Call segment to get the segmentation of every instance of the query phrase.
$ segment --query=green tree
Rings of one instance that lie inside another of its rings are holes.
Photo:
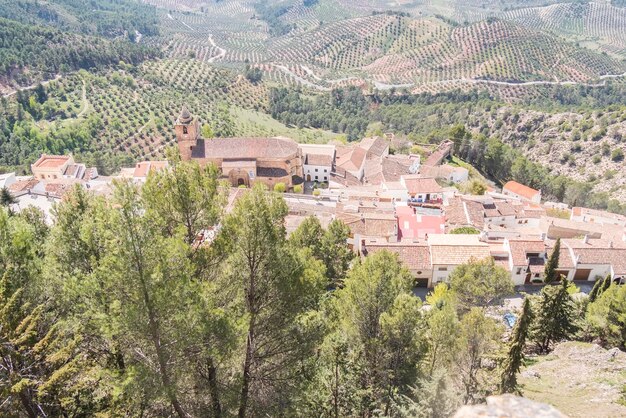
[[[150,393],[152,402],[168,401],[176,415],[182,418],[188,416],[183,400],[179,379],[183,376],[181,368],[188,363],[188,354],[185,350],[185,339],[190,333],[188,326],[190,322],[180,307],[180,301],[192,300],[193,288],[190,284],[192,269],[187,249],[180,235],[172,238],[160,234],[160,229],[146,213],[139,191],[134,184],[119,184],[115,191],[114,201],[118,209],[113,211],[110,228],[114,238],[108,241],[104,263],[108,270],[111,291],[114,300],[109,319],[115,328],[119,329],[123,346],[139,371],[138,378],[143,395]]]
[[[285,193],[286,191],[286,187],[285,183],[279,182],[274,185],[274,191],[278,193]]]
[[[329,278],[331,287],[340,287],[347,273],[351,263],[354,258],[354,253],[349,249],[347,240],[350,238],[350,230],[341,220],[332,220],[322,238],[321,244],[322,252],[322,260],[326,268],[327,277]]]
[[[483,307],[489,305],[498,301],[505,296],[513,293],[513,284],[511,280],[510,275],[504,268],[495,265],[493,259],[490,258],[482,260],[472,260],[459,266],[450,274],[449,281],[451,290],[455,293],[458,299],[459,308],[462,310],[468,310],[472,307],[479,306]]]
[[[401,394],[394,402],[393,409],[393,416],[403,418],[447,418],[453,415],[460,405],[461,400],[454,388],[449,372],[444,369],[436,369],[430,378],[424,378],[420,379],[417,386],[412,386],[408,395]]]
[[[397,391],[404,391],[417,378],[417,365],[424,353],[423,338],[424,330],[422,326],[420,301],[411,295],[412,278],[409,272],[401,266],[396,255],[383,251],[366,258],[362,263],[358,263],[349,273],[345,281],[345,286],[337,292],[335,307],[342,332],[346,335],[351,350],[357,353],[363,362],[359,377],[361,398],[360,402],[361,414],[369,414],[378,407],[388,414],[393,395]]]
[[[243,356],[238,374],[240,378],[237,410],[240,417],[266,413],[274,416],[289,405],[285,403],[299,377],[294,360],[311,354],[312,344],[298,319],[304,313],[315,308],[323,291],[324,277],[322,264],[312,258],[308,249],[296,253],[287,243],[285,236],[284,218],[287,214],[287,207],[282,197],[266,191],[262,185],[255,185],[252,190],[239,199],[232,213],[225,219],[220,238],[225,241],[224,248],[228,255],[222,266],[222,286],[236,297],[236,309],[240,310],[243,320],[242,327],[245,331]]]
[[[10,207],[12,205],[17,203],[17,199],[12,195],[7,187],[3,187],[0,191],[0,206],[6,207]]]
[[[558,267],[560,254],[560,238],[557,238],[555,245],[548,259],[545,264],[544,273],[544,283],[552,283],[556,278],[556,271]]]
[[[573,316],[574,308],[574,304],[568,291],[569,281],[564,279],[559,286],[545,286],[542,290],[538,302],[534,304],[537,311],[534,315],[536,319],[532,328],[532,337],[541,352],[548,352],[553,343],[569,337],[575,332],[574,320]]]
[[[519,392],[517,381],[517,377],[524,359],[524,352],[526,341],[528,337],[532,320],[532,312],[529,297],[524,300],[521,314],[518,319],[513,330],[506,357],[503,364],[501,375],[500,389],[501,393],[508,393]]]
[[[428,350],[426,360],[426,367],[430,376],[438,369],[444,369],[451,370],[454,356],[456,342],[460,331],[458,319],[454,303],[444,302],[433,306],[436,307],[427,313],[426,320],[428,325],[426,334],[428,343]]]
[[[593,287],[590,293],[589,294],[589,302],[591,303],[595,301],[598,296],[598,294],[601,290],[604,279],[598,278],[595,282]]]
[[[306,218],[290,236],[289,239],[295,248],[309,248],[314,256],[322,261],[324,255],[322,246],[322,242],[325,232],[318,218],[314,216],[311,216]]]
[[[596,300],[589,304],[586,319],[591,326],[595,336],[599,337],[603,345],[607,347],[617,347],[623,350],[626,349],[626,286],[611,285],[608,289],[598,296]]]
[[[482,402],[488,394],[492,392],[495,386],[490,372],[485,369],[486,360],[494,358],[500,347],[501,330],[492,318],[486,317],[482,309],[475,307],[463,316],[460,323],[460,332],[455,351],[455,359],[456,369],[463,393],[464,404]]]
[[[199,233],[204,230],[216,226],[221,217],[226,200],[226,188],[219,182],[219,173],[216,167],[212,164],[202,167],[195,162],[183,162],[179,161],[174,163],[170,169],[150,173],[142,190],[142,197],[148,210],[148,215],[163,232],[167,236],[175,236],[179,228],[183,228],[187,244],[193,243]]]

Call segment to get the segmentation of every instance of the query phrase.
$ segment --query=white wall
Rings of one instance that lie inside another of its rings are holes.
[[[306,181],[309,174],[311,177],[311,181],[328,182],[330,178],[331,167],[327,166],[320,166],[308,165],[304,164],[304,177]],[[315,176],[319,176],[316,181]],[[317,173],[315,170],[318,169]],[[326,172],[323,171],[326,170]]]

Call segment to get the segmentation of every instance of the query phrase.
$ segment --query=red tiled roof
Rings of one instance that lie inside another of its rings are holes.
[[[323,154],[306,154],[306,164],[316,166],[324,166],[331,167],[333,162],[333,158],[329,155]]]
[[[510,240],[509,244],[511,252],[512,260],[514,266],[524,266],[528,264],[527,257],[526,253],[545,253],[546,249],[545,243],[541,240]]]
[[[400,243],[396,244],[384,243],[377,243],[375,244],[366,244],[365,248],[368,255],[385,250],[397,254],[399,259],[405,266],[411,270],[422,271],[431,269],[430,260],[429,247],[423,244],[409,243]]]
[[[439,185],[434,178],[410,177],[404,177],[404,182],[408,191],[412,195],[416,194],[433,193],[441,193],[443,189]]]
[[[214,139],[199,139],[197,144],[192,151],[192,158],[199,158],[232,159],[251,159],[266,158],[270,159],[281,158],[288,158],[298,153],[298,146],[293,140],[278,138],[218,138]]]
[[[508,181],[503,187],[503,189],[530,200],[534,198],[534,197],[540,192],[520,183],[513,181]]]
[[[146,161],[137,163],[134,171],[133,177],[147,177],[148,173],[154,171],[158,171],[168,166],[168,161]]]
[[[33,165],[33,167],[50,168],[55,168],[63,166],[70,158],[70,156],[65,156],[49,155],[43,154]]]

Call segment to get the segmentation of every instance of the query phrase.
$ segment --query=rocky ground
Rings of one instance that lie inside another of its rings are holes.
[[[626,417],[626,402],[623,391],[626,386],[626,354],[616,349],[606,350],[598,345],[578,342],[568,342],[558,345],[552,353],[546,356],[529,359],[532,364],[523,370],[519,380],[523,387],[523,396],[532,400],[553,405],[569,417],[599,418],[604,417]]]
[[[608,193],[611,198],[626,199],[626,159],[613,159],[611,154],[619,148],[626,156],[626,112],[619,110],[608,112],[566,113],[548,113],[529,110],[521,111],[515,108],[504,107],[496,111],[474,116],[470,123],[473,132],[477,133],[487,126],[490,136],[496,136],[523,152],[529,159],[550,168],[554,174],[561,174],[579,181],[594,182],[594,191]]]

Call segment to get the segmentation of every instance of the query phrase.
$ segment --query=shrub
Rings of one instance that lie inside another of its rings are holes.
[[[303,188],[302,185],[295,185],[293,189],[294,193],[298,193],[299,194],[303,192]]]
[[[280,193],[285,193],[286,191],[286,186],[284,183],[280,182],[274,185],[274,191]]]
[[[620,148],[613,150],[612,154],[611,152],[611,157],[612,161],[617,162],[624,160],[624,153]]]
[[[479,234],[480,232],[479,230],[473,227],[460,227],[450,231],[450,234]]]
[[[315,189],[314,191],[313,189],[313,195],[317,197],[318,195],[319,197],[321,193],[319,189]]]

